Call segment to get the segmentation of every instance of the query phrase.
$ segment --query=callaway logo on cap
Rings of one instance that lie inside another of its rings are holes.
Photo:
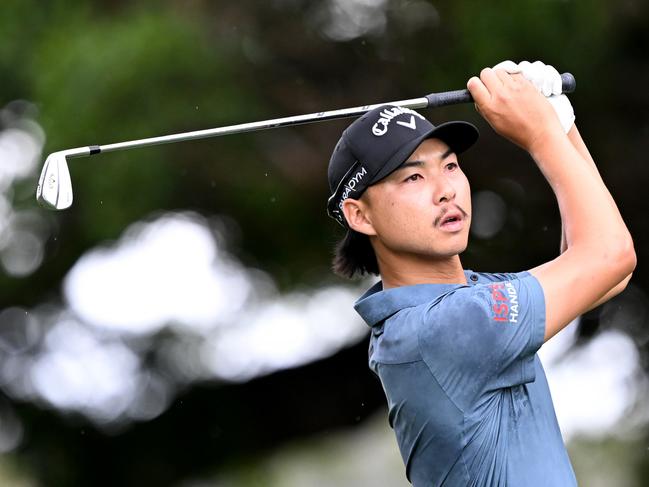
[[[390,174],[406,161],[424,139],[435,137],[443,141],[457,154],[463,152],[475,143],[478,137],[478,131],[471,123],[460,121],[447,122],[436,127],[420,114],[413,110],[393,105],[383,105],[370,111],[354,122],[344,131],[333,152],[328,169],[328,178],[331,194],[327,206],[328,214],[345,227],[346,223],[342,210],[342,204],[346,198],[358,199],[369,186],[378,182]]]
[[[401,114],[411,114],[409,123],[402,120],[396,120],[396,124],[413,130],[417,130],[415,116],[425,121],[426,119],[418,113],[410,109],[396,106],[392,108],[383,108],[380,112],[379,120],[372,126],[372,133],[377,136],[382,136],[388,133],[390,121]]]

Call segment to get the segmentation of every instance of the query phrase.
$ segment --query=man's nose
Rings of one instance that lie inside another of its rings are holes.
[[[435,189],[434,200],[436,204],[446,203],[453,200],[455,198],[456,192],[454,187],[449,180],[445,177],[440,177],[436,183]]]

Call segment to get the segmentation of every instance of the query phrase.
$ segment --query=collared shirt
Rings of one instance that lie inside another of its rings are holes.
[[[510,274],[490,274],[465,271],[467,284],[424,284],[383,290],[380,281],[357,301],[355,308],[371,328],[369,365],[381,380],[388,401],[390,426],[394,429],[409,480],[416,487],[445,486],[574,486],[576,481],[559,429],[544,371],[536,353],[542,344],[545,330],[545,305],[543,291],[537,279],[528,273]]]

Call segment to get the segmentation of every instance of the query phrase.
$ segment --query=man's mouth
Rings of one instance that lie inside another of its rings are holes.
[[[458,209],[453,209],[443,214],[440,218],[439,216],[437,226],[441,229],[447,231],[454,232],[462,229],[466,214],[462,211]]]

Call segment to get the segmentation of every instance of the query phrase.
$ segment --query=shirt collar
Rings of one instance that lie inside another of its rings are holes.
[[[409,286],[405,286],[383,290],[382,281],[379,281],[360,297],[353,307],[370,327],[377,325],[404,308],[413,307],[429,302],[442,295],[460,287],[464,287],[468,284],[420,284]],[[464,271],[468,283],[471,271]]]

